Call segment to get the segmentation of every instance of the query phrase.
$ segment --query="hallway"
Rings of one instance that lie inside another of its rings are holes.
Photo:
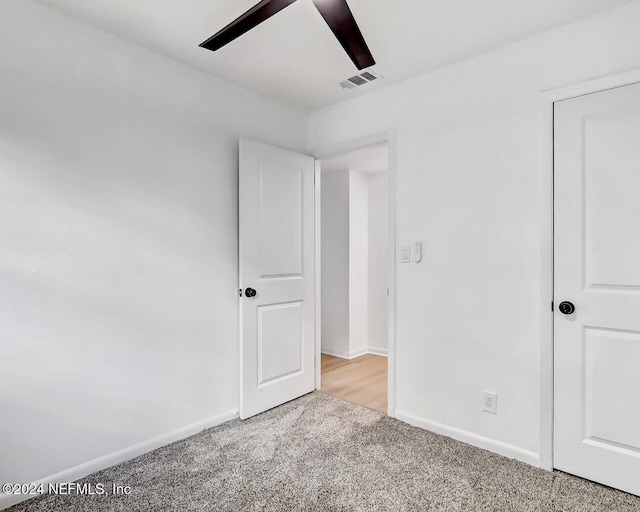
[[[322,382],[321,391],[332,396],[387,414],[387,358],[382,356],[368,354],[349,360],[328,355],[322,353]]]

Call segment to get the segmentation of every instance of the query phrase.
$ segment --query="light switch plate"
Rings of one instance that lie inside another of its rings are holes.
[[[402,246],[401,249],[401,262],[404,263],[410,263],[411,261],[411,250],[409,246]]]
[[[414,250],[414,260],[417,264],[421,262],[423,257],[422,254],[422,242],[418,241],[414,243],[413,252]]]

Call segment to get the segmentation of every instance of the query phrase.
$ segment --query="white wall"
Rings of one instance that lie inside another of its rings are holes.
[[[548,191],[538,189],[539,93],[544,90],[640,66],[640,1],[422,76],[311,114],[308,137],[308,149],[326,151],[367,135],[391,129],[397,129],[396,167],[397,235],[398,247],[421,239],[426,247],[423,264],[396,264],[396,414],[402,418],[533,463],[539,456],[539,352],[541,318],[549,314],[550,298],[539,293],[542,276],[540,220]],[[482,390],[498,392],[498,415],[490,415],[481,410]]]
[[[364,172],[349,171],[349,222],[350,226],[349,239],[349,325],[350,353],[351,357],[366,353],[368,345],[368,226],[368,181]]]
[[[342,357],[349,357],[349,173],[345,171],[335,171],[331,172],[323,172],[321,178],[321,234],[322,238],[321,259],[321,348],[323,352]]]
[[[388,282],[388,172],[383,172],[367,174],[368,186],[368,346],[369,350],[381,354],[385,354],[387,350],[388,326],[387,292]]]
[[[26,0],[3,0],[0,10],[0,320],[0,482],[27,483],[144,442],[148,448],[230,416],[238,406],[237,251],[237,145],[241,134],[294,149],[303,147],[304,115],[112,37]],[[108,457],[87,470],[117,461]],[[0,496],[0,507],[11,502]]]

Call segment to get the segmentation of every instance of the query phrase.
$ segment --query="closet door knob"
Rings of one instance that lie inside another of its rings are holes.
[[[250,288],[246,288],[245,292],[245,296],[249,298],[255,297],[257,293],[255,289],[248,287]]]
[[[573,303],[566,301],[563,302],[559,304],[559,310],[562,314],[566,315],[569,315],[575,312],[575,307]]]

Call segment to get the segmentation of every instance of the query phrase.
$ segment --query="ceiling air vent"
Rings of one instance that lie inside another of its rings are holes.
[[[349,78],[339,83],[343,89],[352,89],[364,85],[368,83],[382,78],[381,76],[374,73],[370,71],[366,71],[362,73]]]

